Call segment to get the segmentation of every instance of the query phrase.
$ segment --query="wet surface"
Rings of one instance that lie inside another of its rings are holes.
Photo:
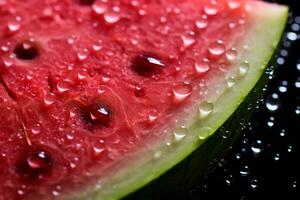
[[[251,119],[250,122],[239,139],[224,158],[220,160],[218,167],[206,178],[204,182],[197,184],[185,195],[187,199],[191,200],[206,199],[260,199],[266,197],[269,199],[300,199],[299,175],[300,165],[299,135],[300,109],[300,55],[299,51],[300,47],[300,3],[295,0],[277,1],[277,2],[290,5],[291,9],[289,21],[281,46],[275,59],[274,67],[274,74],[271,69],[269,74],[271,79],[265,92],[264,97]]]

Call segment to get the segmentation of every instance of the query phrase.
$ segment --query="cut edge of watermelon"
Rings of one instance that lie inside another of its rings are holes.
[[[229,90],[221,94],[214,104],[214,109],[213,114],[199,123],[198,121],[188,128],[188,133],[183,141],[181,141],[178,145],[166,146],[164,142],[157,145],[150,150],[141,152],[131,156],[131,163],[127,165],[128,159],[119,165],[127,166],[115,171],[111,171],[109,178],[103,180],[98,189],[94,190],[88,190],[83,193],[81,192],[68,197],[66,199],[91,200],[101,199],[110,200],[119,199],[135,191],[160,176],[172,167],[181,161],[197,148],[203,144],[208,137],[204,140],[200,141],[198,137],[199,133],[211,136],[233,113],[243,100],[252,90],[267,66],[279,42],[287,20],[288,14],[288,7],[255,1],[250,4],[253,9],[251,15],[253,19],[254,23],[245,39],[242,43],[241,47],[248,46],[248,51],[244,50],[241,56],[241,60],[247,60],[250,65],[248,73],[241,79]],[[153,149],[160,149],[160,157],[156,159],[153,155]]]

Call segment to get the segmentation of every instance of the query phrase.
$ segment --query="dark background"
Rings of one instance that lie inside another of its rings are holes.
[[[220,160],[218,167],[204,180],[194,185],[185,196],[187,200],[193,200],[218,199],[222,200],[241,199],[300,199],[300,172],[300,148],[299,144],[300,126],[300,0],[279,0],[277,1],[270,1],[285,4],[290,6],[290,14],[289,21],[284,34],[280,48],[272,64],[273,71],[269,71],[270,80],[258,109],[254,113],[249,123],[236,143],[230,149],[228,154]]]

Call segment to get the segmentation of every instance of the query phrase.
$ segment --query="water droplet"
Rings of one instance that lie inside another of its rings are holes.
[[[172,89],[173,93],[173,102],[176,104],[181,103],[189,97],[192,93],[192,91],[193,89],[191,84],[187,82],[181,82],[183,83],[178,83],[174,84]]]
[[[102,41],[98,41],[96,42],[92,45],[92,49],[96,52],[101,50],[102,48]]]
[[[225,51],[225,47],[222,41],[218,40],[218,41],[211,43],[208,48],[210,54],[214,57],[218,57],[222,55]]]
[[[295,110],[295,114],[298,115],[300,115],[300,106],[297,106]]]
[[[287,34],[287,38],[292,41],[293,41],[297,40],[298,36],[297,35],[295,32],[288,32]]]
[[[179,128],[181,129],[176,129],[173,133],[174,141],[177,142],[181,141],[186,137],[187,133],[187,129],[183,128]]]
[[[300,88],[300,78],[299,76],[295,82],[295,86],[296,88]]]
[[[145,90],[142,86],[138,85],[136,87],[135,85],[134,93],[136,97],[141,97],[145,96]]]
[[[273,94],[268,96],[266,99],[265,104],[267,108],[270,112],[275,112],[277,109],[278,111],[278,109],[280,105],[280,100],[278,94],[274,93]]]
[[[82,80],[88,77],[89,75],[88,71],[86,70],[88,69],[81,69],[78,73],[78,79],[81,80]]]
[[[271,128],[274,126],[275,122],[275,118],[274,117],[270,117],[268,121],[267,120],[267,125],[270,129]]]
[[[56,197],[60,196],[60,192],[57,190],[53,190],[52,193],[53,196]]]
[[[182,42],[184,46],[184,48],[187,48],[193,45],[196,41],[195,36],[193,35],[183,35],[182,37],[181,35]]]
[[[208,138],[213,131],[212,128],[208,127],[204,127],[200,129],[198,134],[198,138],[201,140],[204,140]]]
[[[209,71],[210,69],[210,64],[208,59],[203,59],[202,61],[195,63],[194,68],[197,75],[202,75]]]
[[[2,44],[1,49],[3,52],[8,52],[10,49],[10,45],[3,45]]]
[[[162,153],[161,151],[156,151],[158,152],[155,152],[153,156],[155,160],[156,159],[157,159],[161,157]]]
[[[282,129],[279,134],[282,138],[283,137],[286,135],[286,130],[284,129]]]
[[[250,186],[252,190],[253,188],[253,190],[257,189],[258,185],[258,180],[255,178],[253,178],[250,182]]]
[[[277,64],[279,65],[283,65],[285,63],[285,59],[281,57],[278,57],[277,60]]]
[[[31,133],[35,135],[39,134],[41,131],[41,124],[37,123],[34,127],[31,128]]]
[[[8,68],[12,66],[13,64],[13,59],[11,58],[3,58],[3,64]]]
[[[51,158],[45,151],[38,151],[33,154],[30,155],[27,159],[27,163],[30,168],[35,169],[40,169],[47,168],[51,167],[52,163]]]
[[[76,37],[77,36],[72,35],[74,36],[69,37],[67,40],[68,44],[72,45],[73,44],[75,43]]]
[[[228,0],[227,3],[228,7],[231,9],[236,9],[240,7],[240,2],[237,0]]]
[[[54,103],[56,99],[56,98],[55,94],[51,93],[47,93],[49,94],[46,94],[43,100],[44,100],[45,105],[50,105]]]
[[[241,77],[245,76],[248,72],[250,67],[250,65],[248,61],[245,61],[241,63],[240,64],[238,68],[238,76]]]
[[[25,190],[23,189],[18,189],[17,192],[18,195],[23,196],[26,194]]]
[[[287,152],[291,153],[293,150],[293,146],[291,145],[289,145],[287,149]]]
[[[288,88],[287,85],[288,87],[288,82],[286,81],[282,81],[281,85],[278,87],[279,92],[283,93],[287,92]]]
[[[98,155],[97,156],[101,154],[105,149],[104,141],[102,140],[98,140],[94,143],[93,147],[94,155]]]
[[[67,80],[63,80],[58,82],[56,87],[57,87],[58,92],[63,93],[70,90],[72,86],[72,84]]]
[[[93,10],[95,14],[100,15],[104,14],[107,10],[107,6],[104,2],[98,1],[96,1],[92,6],[92,10]]]
[[[15,32],[19,30],[21,26],[20,22],[18,21],[12,21],[14,22],[9,22],[7,26],[9,31],[11,32]]]
[[[236,83],[236,81],[234,77],[229,77],[227,80],[227,88],[232,88]]]
[[[233,182],[233,175],[229,174],[231,175],[226,176],[225,179],[225,183],[227,186],[231,186]]]
[[[234,48],[232,48],[226,51],[226,56],[227,60],[231,61],[231,62],[235,60],[236,60],[236,59],[238,55],[237,50]]]
[[[209,116],[213,111],[214,107],[213,103],[205,101],[203,102],[198,106],[199,112],[199,118],[202,119],[203,119]]]
[[[195,24],[198,29],[204,29],[208,26],[208,22],[207,17],[206,15],[203,15],[200,19],[196,20]]]
[[[244,177],[249,175],[250,174],[250,170],[248,166],[247,165],[243,165],[245,166],[242,166],[240,171],[240,175]]]
[[[277,161],[280,159],[280,154],[278,153],[276,153],[274,157],[274,160]]]
[[[106,23],[110,24],[114,24],[118,22],[120,19],[121,18],[119,13],[113,12],[106,12],[104,15],[104,19]]]
[[[80,60],[78,61],[83,61],[87,59],[89,55],[89,51],[86,49],[84,49],[78,52],[77,53],[77,58]]]
[[[291,29],[296,32],[300,31],[300,25],[295,23],[293,25],[292,23]]]
[[[204,13],[207,15],[212,16],[218,14],[218,9],[216,5],[208,4],[204,6]]]
[[[224,131],[223,132],[222,130],[221,135],[223,139],[228,139],[226,138],[230,137],[231,133],[227,130]]]
[[[139,8],[138,13],[140,16],[145,16],[147,14],[146,10],[142,9],[140,9]]]
[[[257,140],[253,142],[251,146],[251,150],[252,150],[254,156],[257,156],[262,152],[263,148],[263,144],[261,140]]]
[[[237,160],[240,160],[241,158],[241,154],[240,153],[236,153],[236,156],[235,156]]]
[[[149,113],[148,117],[148,121],[150,124],[154,124],[155,120],[156,121],[158,117],[158,111],[157,110],[153,110]]]
[[[293,180],[295,181],[292,181],[292,186],[291,184],[293,190],[294,189],[297,187],[297,180]]]
[[[69,140],[73,140],[75,137],[74,131],[72,131],[66,134],[66,138]]]

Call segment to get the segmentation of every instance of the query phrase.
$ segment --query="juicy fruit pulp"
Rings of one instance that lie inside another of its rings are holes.
[[[243,54],[247,51],[251,59],[251,44],[245,44],[245,36],[257,21],[253,14],[255,8],[264,8],[267,4],[238,0],[171,0],[149,1],[122,0],[116,1],[97,0],[31,1],[0,0],[0,120],[0,162],[0,199],[49,199],[57,197],[65,198],[76,191],[82,191],[78,196],[85,195],[82,190],[103,192],[96,197],[111,199],[123,196],[154,178],[176,163],[159,164],[161,171],[156,171],[143,164],[144,160],[151,162],[164,162],[163,148],[157,146],[161,145],[169,149],[184,147],[182,142],[191,141],[192,148],[200,145],[214,129],[208,124],[200,129],[198,133],[193,133],[187,128],[196,120],[207,120],[218,112],[215,103],[224,91],[232,89],[252,73],[250,81],[255,82],[259,75],[257,71],[253,72],[251,67],[258,68],[264,63],[256,63],[256,67]],[[134,182],[126,183],[126,170],[133,166],[140,166],[136,172]],[[280,26],[271,39],[278,40],[278,33],[282,30]],[[284,10],[278,9],[278,17],[284,17]],[[266,62],[270,55],[265,55],[261,60]],[[174,151],[179,155],[177,160],[186,155]],[[276,14],[276,7],[268,6]],[[229,103],[228,108],[234,109]]]

